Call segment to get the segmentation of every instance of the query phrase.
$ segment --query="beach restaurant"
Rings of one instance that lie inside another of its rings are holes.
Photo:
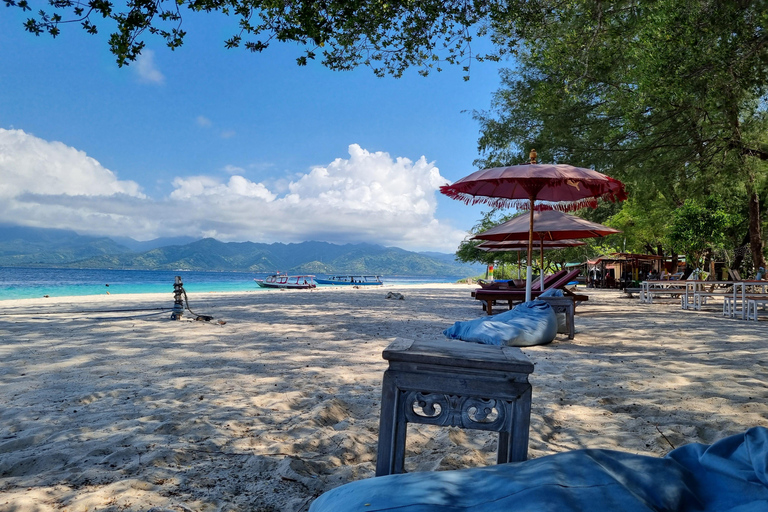
[[[656,255],[627,253],[621,252],[599,257],[585,262],[587,278],[586,282],[589,288],[615,288],[624,289],[645,280],[649,279],[652,274],[660,275],[664,272],[672,274],[685,267],[685,257],[677,257],[677,264],[673,258]]]

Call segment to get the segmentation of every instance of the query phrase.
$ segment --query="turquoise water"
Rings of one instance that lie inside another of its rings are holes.
[[[116,270],[18,268],[0,267],[0,300],[48,297],[95,295],[111,294],[172,293],[175,276],[181,276],[187,293],[246,291],[267,291],[256,286],[254,278],[262,279],[269,274],[263,273],[222,272]],[[444,283],[454,282],[466,276],[434,277],[430,276],[383,276],[384,285]]]

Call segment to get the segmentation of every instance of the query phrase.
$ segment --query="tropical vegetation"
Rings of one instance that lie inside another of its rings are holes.
[[[631,199],[619,205],[606,205],[583,215],[624,230],[624,237],[613,237],[614,250],[669,255],[684,253],[692,265],[706,265],[713,257],[735,268],[765,266],[763,235],[768,183],[768,140],[766,106],[768,79],[768,11],[762,1],[679,0],[602,2],[585,0],[565,3],[540,1],[541,19],[527,28],[522,43],[513,27],[507,40],[518,42],[517,67],[505,71],[490,110],[474,113],[481,126],[479,167],[522,163],[528,148],[537,148],[540,160],[593,167],[626,183]]]

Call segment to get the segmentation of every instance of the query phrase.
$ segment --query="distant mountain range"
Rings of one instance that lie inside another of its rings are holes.
[[[267,244],[247,242],[237,243],[224,243],[214,239],[168,238],[142,242],[124,237],[97,237],[80,235],[70,230],[0,226],[0,266],[17,267],[98,268],[128,269],[266,272],[329,274],[340,273],[398,275],[446,276],[476,275],[485,268],[456,262],[453,254],[429,252],[419,253],[371,244],[354,244],[338,245],[324,242],[280,243]]]

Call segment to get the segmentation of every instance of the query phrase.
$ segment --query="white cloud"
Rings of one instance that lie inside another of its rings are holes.
[[[144,49],[131,66],[137,74],[141,82],[148,83],[162,84],[165,80],[164,76],[157,67],[154,58],[155,53],[151,50]]]
[[[414,162],[406,158],[393,158],[386,152],[370,152],[354,144],[349,146],[349,158],[339,158],[328,164],[315,167],[273,190],[263,183],[251,181],[237,173],[223,181],[214,175],[177,177],[173,182],[174,189],[167,197],[155,199],[144,196],[136,182],[117,180],[116,175],[82,152],[57,142],[48,142],[18,130],[0,130],[0,222],[73,229],[81,233],[108,235],[118,233],[140,239],[177,235],[213,236],[223,241],[294,242],[309,240],[321,240],[338,243],[367,242],[418,250],[453,251],[467,233],[445,225],[435,217],[437,188],[446,182],[435,165],[422,157]]]
[[[224,200],[242,198],[262,199],[267,202],[273,201],[276,196],[272,193],[261,183],[254,183],[241,176],[232,176],[227,184],[220,184],[211,177],[201,176],[197,177],[183,178],[178,177],[172,182],[175,189],[170,195],[171,199],[183,200],[198,199],[205,196],[209,196]]]
[[[204,116],[200,115],[196,117],[196,122],[199,126],[204,127],[212,126],[210,125],[212,124],[211,120]]]
[[[82,196],[111,196],[122,194],[140,198],[144,197],[138,184],[132,181],[119,181],[116,174],[100,165],[98,161],[75,149],[60,142],[49,142],[19,130],[6,130],[0,128],[0,198],[10,200],[24,193],[47,195]]]

